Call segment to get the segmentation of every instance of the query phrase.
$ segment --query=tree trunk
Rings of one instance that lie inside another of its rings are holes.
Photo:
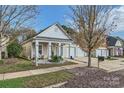
[[[98,59],[98,68],[99,70],[100,61]]]
[[[91,51],[89,51],[88,54],[88,67],[91,67]]]
[[[2,60],[2,34],[0,34],[0,60]]]
[[[0,61],[2,58],[1,51],[1,47],[0,50]]]

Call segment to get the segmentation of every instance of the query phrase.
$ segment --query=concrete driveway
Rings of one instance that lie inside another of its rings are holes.
[[[114,58],[118,60],[106,60],[102,62],[100,62],[100,68],[101,68],[108,71],[109,72],[120,70],[124,69],[124,62],[121,61],[124,61],[124,58],[120,58],[116,57],[117,58]],[[87,57],[83,57],[81,58],[76,58],[75,60],[79,62],[81,64],[85,64],[86,66],[88,58]],[[91,66],[92,65],[94,67],[98,67],[98,62],[97,58],[92,58]]]

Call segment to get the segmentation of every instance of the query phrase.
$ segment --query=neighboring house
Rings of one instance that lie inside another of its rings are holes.
[[[7,50],[7,46],[9,42],[9,36],[5,35],[3,35],[1,41],[2,42],[1,45],[2,46],[1,49],[1,58],[7,58],[8,56]]]
[[[20,43],[32,37],[36,34],[35,30],[34,30],[30,28],[20,28],[17,32],[18,34],[17,39],[19,43]]]
[[[124,49],[123,48],[123,41],[120,41],[122,40],[116,37],[109,36],[107,39],[108,40],[108,44],[109,56],[123,56],[124,52],[123,54],[124,50],[123,52]]]
[[[71,38],[61,26],[57,23],[55,24],[54,24],[48,27],[40,32],[35,36],[30,39],[27,40],[22,43],[23,49],[23,51],[21,55],[31,59],[36,58],[34,59],[38,60],[38,58],[46,58],[51,59],[52,54],[53,55],[62,56],[63,58],[67,58],[74,57],[72,58],[78,57],[82,57],[87,56],[87,53],[83,51],[75,44],[74,43],[72,39]]]
[[[106,39],[106,47],[101,47],[97,49],[96,50],[96,58],[98,56],[102,56],[106,57],[111,56],[124,56],[124,43],[123,39],[122,39],[118,37],[108,36]]]

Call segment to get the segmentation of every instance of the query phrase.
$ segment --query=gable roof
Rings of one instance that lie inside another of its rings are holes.
[[[121,43],[123,46],[124,48],[124,39],[120,38],[121,37],[116,37],[117,39],[121,41]]]
[[[39,32],[31,38],[22,42],[21,44],[23,44],[32,40],[34,39],[32,38],[38,37],[36,36],[42,33],[54,25],[58,27],[68,38],[69,40],[73,40],[72,39],[61,26],[58,22],[56,23],[55,23],[47,27]],[[44,37],[43,36],[43,38],[44,38]]]
[[[108,36],[107,39],[107,45],[110,46],[115,46],[117,41],[119,40],[121,43],[123,47],[124,45],[124,40],[119,37]]]
[[[33,37],[35,37],[40,34],[47,30],[48,29],[53,26],[57,26],[64,34],[66,37],[67,35],[67,38],[72,40],[72,39],[61,26],[58,22],[56,23],[55,23],[42,30]],[[48,38],[49,38],[49,37],[48,36]]]
[[[109,36],[107,38],[107,45],[110,46],[115,46],[115,45],[117,41],[117,39],[115,37]]]

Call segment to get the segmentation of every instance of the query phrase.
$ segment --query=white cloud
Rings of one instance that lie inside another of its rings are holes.
[[[117,23],[117,27],[116,31],[124,31],[124,6],[119,6],[121,7],[115,7],[112,11],[112,15],[114,19],[118,19]]]
[[[108,22],[108,25],[112,23],[114,19],[115,21],[116,19],[115,23],[116,21],[117,27],[115,30],[116,32],[119,31],[117,32],[121,31],[124,31],[124,6],[116,6],[118,7],[114,7],[111,12]],[[74,26],[74,23],[72,19],[70,18],[68,17],[70,16],[64,15],[65,23],[70,23],[67,25],[71,24],[71,26]]]

